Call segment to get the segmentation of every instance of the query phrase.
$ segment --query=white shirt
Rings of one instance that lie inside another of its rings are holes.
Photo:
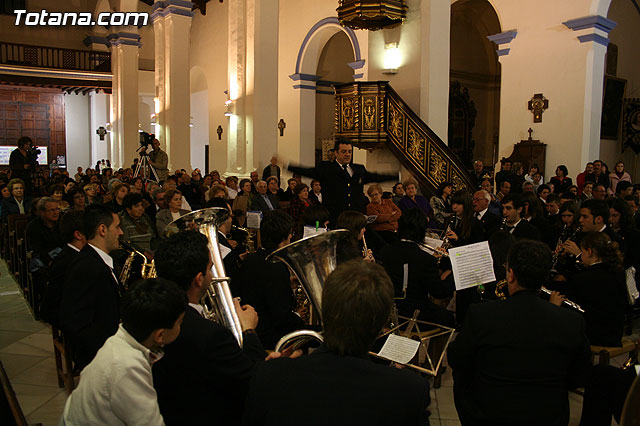
[[[345,165],[347,166],[346,169],[350,176],[352,177],[354,173],[353,169],[351,168],[350,164]],[[336,160],[336,161],[342,169],[344,166]]]
[[[80,249],[79,249],[73,245],[69,243],[67,243],[67,247],[68,246],[77,252],[80,252]]]
[[[199,304],[189,303],[189,307],[190,306],[198,311],[199,314],[204,317],[204,310],[203,306]]]
[[[485,209],[477,213],[477,216],[476,216],[478,220],[481,220],[484,215],[488,210],[488,208],[485,208]]]
[[[228,199],[230,200],[234,200],[236,197],[238,193],[239,192],[231,188],[227,187]]]
[[[320,204],[322,203],[322,194],[321,192],[316,194],[314,191],[314,193],[317,199]]]
[[[18,206],[20,214],[25,214],[24,205],[24,198],[20,201],[14,198]]]
[[[170,211],[172,217],[172,221],[173,219],[174,221],[180,218],[181,216],[180,212],[179,211],[177,212],[172,212]]]
[[[127,425],[165,425],[159,409],[151,371],[152,360],[157,360],[157,356],[136,340],[120,325],[115,335],[108,338],[91,363],[83,369],[78,386],[67,399],[61,423],[65,425],[108,425],[112,426]]]
[[[508,225],[507,223],[507,226],[511,226],[513,227],[509,230],[509,234],[510,233],[512,234],[515,228],[519,224],[522,219],[520,219],[513,225]]]

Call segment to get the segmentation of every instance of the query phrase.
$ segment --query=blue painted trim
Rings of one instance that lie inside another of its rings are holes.
[[[498,56],[505,56],[509,54],[510,52],[510,48],[506,48],[504,49],[500,49],[496,50]]]
[[[293,74],[288,77],[294,81],[301,81],[314,82],[320,80],[321,77],[316,75],[308,74],[303,74],[297,73],[299,74]]]
[[[296,89],[314,90],[315,92],[316,88],[317,87],[310,85],[303,85],[299,84],[301,85],[294,85],[293,88]]]
[[[317,32],[322,27],[330,25],[338,25],[349,37],[354,50],[355,62],[362,61],[359,43],[354,31],[350,28],[341,26],[338,17],[329,17],[321,20],[314,25],[309,31],[305,37],[299,50],[296,62],[296,66],[294,75],[300,74],[301,63],[303,54],[306,47],[315,32]]]
[[[517,35],[517,30],[509,30],[511,31],[507,31],[493,35],[487,36],[488,39],[498,45],[510,43]]]
[[[353,62],[346,64],[354,70],[362,69],[365,65],[365,60],[361,60]]]
[[[139,34],[122,32],[117,32],[119,33],[113,33],[108,35],[107,38],[109,40],[114,40],[125,39],[139,41],[141,40],[141,36]]]
[[[183,16],[191,18],[195,15],[193,11],[182,9],[168,8],[166,9],[161,9],[154,11],[151,15],[151,20],[154,21],[160,18],[163,18],[169,15],[174,15]]]
[[[363,78],[364,76],[364,74],[362,73],[357,73],[359,74],[354,74],[354,79]]]
[[[563,22],[566,27],[575,31],[592,28],[600,30],[608,33],[617,26],[616,22],[599,15],[593,15],[580,18],[570,20]]]
[[[609,43],[609,39],[598,34],[592,33],[593,34],[588,34],[579,36],[577,37],[580,41],[581,43],[592,42],[603,45],[603,46],[607,47]]]
[[[154,11],[159,8],[166,8],[170,6],[174,6],[188,8],[191,10],[193,7],[193,2],[189,1],[181,0],[163,0],[165,1],[160,1],[153,4],[152,6],[152,10]]]

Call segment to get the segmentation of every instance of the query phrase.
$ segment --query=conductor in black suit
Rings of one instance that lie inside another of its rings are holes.
[[[568,390],[584,386],[591,367],[589,343],[585,331],[585,322],[580,314],[551,304],[538,296],[541,283],[546,279],[551,267],[551,254],[547,246],[537,241],[526,240],[516,242],[507,258],[507,282],[510,299],[471,305],[467,312],[464,326],[454,342],[449,346],[448,361],[453,370],[455,403],[462,426],[477,425],[566,426],[569,420]]]
[[[322,162],[315,167],[305,167],[289,166],[288,170],[294,173],[313,178],[319,180],[322,188],[322,195],[323,203],[328,209],[333,223],[341,213],[346,210],[366,211],[366,206],[369,202],[363,191],[364,184],[372,182],[396,181],[399,176],[372,173],[368,172],[363,165],[352,163],[353,145],[348,139],[336,139],[335,147],[336,161]]]
[[[521,195],[517,193],[511,193],[504,197],[502,201],[503,218],[506,219],[505,226],[505,230],[512,234],[516,240],[523,239],[540,240],[540,235],[538,229],[526,220],[521,217],[524,209],[524,202]]]
[[[93,205],[86,208],[83,219],[83,226],[88,242],[76,257],[70,266],[65,278],[60,313],[60,326],[73,349],[73,358],[77,369],[81,369],[89,363],[108,338],[117,332],[120,318],[119,307],[122,288],[113,270],[113,260],[109,254],[119,247],[119,236],[123,234],[119,226],[120,218],[109,207],[101,205]]]
[[[310,355],[296,359],[276,359],[258,367],[251,383],[244,418],[244,425],[282,426],[303,424],[307,426],[378,425],[428,425],[427,408],[430,400],[428,381],[416,373],[374,363],[367,358],[367,353],[387,322],[393,305],[393,285],[382,267],[370,262],[355,260],[340,265],[325,281],[322,296],[322,314],[324,329],[324,343]]]
[[[203,317],[203,308],[199,303],[212,281],[212,259],[209,251],[207,238],[197,231],[191,230],[177,233],[162,242],[154,257],[159,277],[174,281],[185,291],[189,304],[185,313],[180,335],[175,341],[165,347],[165,356],[153,365],[154,385],[157,392],[160,410],[166,425],[209,425],[213,423],[221,425],[235,425],[240,423],[244,400],[250,377],[256,363],[265,358],[265,352],[255,332],[258,321],[258,317],[254,309],[247,305],[241,307],[237,298],[234,302],[243,332],[243,344],[242,349],[229,329]]]

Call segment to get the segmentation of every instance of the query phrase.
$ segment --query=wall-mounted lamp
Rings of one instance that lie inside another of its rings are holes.
[[[139,133],[143,133],[145,131],[142,129],[142,125],[140,122],[139,125]]]
[[[111,133],[112,129],[112,124],[109,122],[108,121],[105,125],[106,131],[109,133]]]
[[[157,125],[156,118],[157,117],[155,113],[154,113],[150,115],[150,124],[151,126],[155,126]]]
[[[193,117],[191,115],[190,117],[190,121],[189,126],[190,128],[194,127],[193,121]]]
[[[400,51],[397,43],[385,43],[384,62],[384,69],[383,74],[396,74],[401,64],[402,59]]]
[[[235,114],[235,103],[234,101],[230,99],[229,91],[225,90],[224,92],[227,98],[225,102],[225,116],[230,117]]]

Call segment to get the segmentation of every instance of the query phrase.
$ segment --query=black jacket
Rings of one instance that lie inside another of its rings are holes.
[[[354,210],[365,212],[366,206],[369,202],[363,191],[364,184],[372,182],[381,182],[393,180],[397,180],[397,175],[388,175],[372,173],[368,172],[364,166],[360,164],[350,164],[354,176],[350,176],[340,165],[336,160],[331,162],[323,162],[312,168],[288,166],[291,172],[316,179],[320,181],[322,189],[323,203],[329,211],[334,222],[340,213],[346,210]]]
[[[517,224],[516,228],[510,233],[514,236],[515,240],[524,239],[540,240],[540,235],[538,229],[534,226],[524,219],[523,219]]]
[[[47,226],[41,217],[37,217],[29,223],[26,229],[26,238],[28,250],[33,251],[35,255],[42,261],[45,267],[49,266],[54,258],[58,255],[64,245],[61,238],[58,223],[56,223],[51,228]]]
[[[96,250],[88,243],[73,260],[65,277],[60,314],[61,329],[72,345],[74,358],[77,367],[81,369],[89,363],[104,343],[106,339],[116,333],[120,319],[119,305],[120,301],[120,288],[110,269],[104,262]]]
[[[78,255],[80,253],[67,245],[65,245],[60,254],[55,258],[50,267],[48,273],[48,280],[46,288],[43,295],[40,313],[43,319],[48,323],[60,329],[60,310],[64,285],[64,280],[70,266]]]
[[[14,214],[20,214],[19,206],[14,197],[11,196],[7,198],[3,198],[0,204],[0,209],[1,219],[3,223],[7,221],[8,216]],[[23,200],[24,214],[28,215],[31,207],[32,202],[32,198],[29,196],[25,196]]]
[[[483,240],[488,240],[491,235],[499,230],[501,226],[502,222],[502,218],[498,215],[494,214],[487,210],[483,216],[479,220],[482,225]]]
[[[446,325],[454,326],[454,319],[452,313],[436,305],[429,300],[429,296],[440,299],[451,297],[455,288],[452,273],[445,282],[440,279],[436,258],[419,248],[415,242],[405,241],[399,241],[391,245],[387,245],[382,251],[380,259],[393,283],[395,296],[399,298],[403,297],[404,265],[408,264],[408,275],[406,291],[406,298],[395,301],[401,316],[411,317],[415,309],[420,309],[419,319]]]
[[[305,323],[294,311],[296,305],[292,290],[289,271],[286,265],[280,261],[272,263],[265,260],[267,253],[263,248],[246,257],[239,274],[242,293],[243,302],[254,307],[259,316],[259,322],[256,330],[261,341],[266,348],[273,349],[278,340],[286,334],[295,330],[305,328]]]
[[[241,421],[242,412],[250,378],[257,362],[264,360],[266,355],[256,334],[245,333],[242,350],[232,333],[224,327],[201,316],[193,307],[189,306],[186,310],[180,334],[176,340],[165,347],[165,355],[152,368],[154,384],[158,397],[159,408],[166,425],[238,425]]]
[[[250,210],[260,211],[264,214],[271,210],[266,202],[263,198],[261,194],[255,193],[252,198],[251,204],[249,207]],[[278,198],[274,195],[268,192],[267,192],[266,196],[267,196],[271,203],[274,210],[278,210],[280,206]]]
[[[453,370],[455,403],[462,425],[505,426],[509,425],[530,426],[554,426],[567,425],[569,420],[568,390],[585,385],[591,366],[589,343],[586,336],[584,319],[577,313],[554,305],[540,298],[535,291],[519,291],[507,300],[470,305],[463,329],[449,347],[448,361]]]
[[[244,425],[279,426],[299,425],[312,426],[351,426],[355,425],[382,426],[396,425],[415,426],[428,424],[427,407],[430,401],[428,383],[426,379],[410,371],[373,363],[369,359],[350,356],[340,356],[321,346],[313,354],[296,359],[283,358],[272,360],[260,366],[251,382],[244,418]]]

